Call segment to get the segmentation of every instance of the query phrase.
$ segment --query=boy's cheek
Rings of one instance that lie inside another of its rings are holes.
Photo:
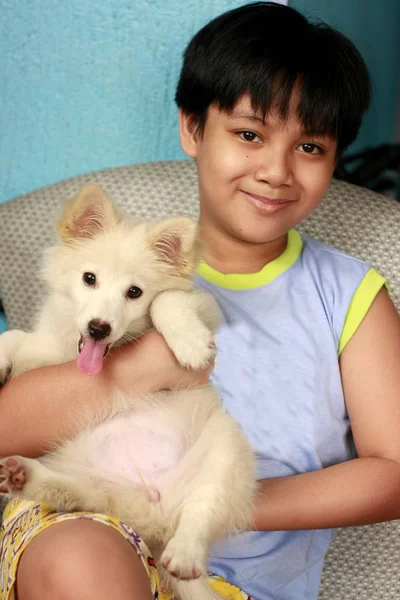
[[[308,191],[310,195],[318,197],[322,194],[322,197],[330,183],[333,175],[334,170],[333,166],[328,165],[322,169],[320,168],[313,168],[302,170],[301,175],[299,174],[297,179],[301,184],[303,189]]]

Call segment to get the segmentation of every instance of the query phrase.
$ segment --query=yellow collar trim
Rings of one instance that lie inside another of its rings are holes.
[[[300,255],[303,245],[301,235],[293,229],[288,232],[288,239],[286,248],[282,254],[272,261],[266,264],[260,271],[250,274],[224,274],[215,270],[202,260],[197,268],[197,274],[212,283],[221,287],[233,290],[243,290],[261,287],[271,282],[278,276],[290,268],[296,261]]]

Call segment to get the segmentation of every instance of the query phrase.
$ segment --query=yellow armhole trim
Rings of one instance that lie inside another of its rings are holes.
[[[381,276],[378,272],[371,268],[366,274],[362,280],[352,299],[346,315],[342,333],[339,341],[338,354],[340,355],[346,345],[358,328],[369,309],[373,301],[380,290],[384,285],[389,290],[385,278]]]
[[[281,255],[274,260],[267,264],[258,272],[250,274],[224,274],[214,269],[202,260],[197,269],[197,274],[212,283],[221,287],[233,290],[246,290],[264,286],[269,283],[292,266],[300,256],[303,244],[301,236],[296,230],[292,229],[288,233],[287,247]]]

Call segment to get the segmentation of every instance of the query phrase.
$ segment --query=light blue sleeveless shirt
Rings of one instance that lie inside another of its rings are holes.
[[[241,425],[257,456],[258,479],[288,476],[319,469],[354,458],[355,451],[344,401],[338,360],[340,352],[357,328],[384,282],[383,278],[368,265],[333,248],[300,235],[294,230],[289,232],[287,247],[283,254],[254,275],[222,275],[204,263],[199,267],[196,285],[212,294],[220,305],[224,318],[216,338],[218,353],[212,380],[219,390],[226,409]],[[209,569],[244,590],[256,600],[312,600],[317,598],[324,557],[334,534],[332,530],[243,532],[217,545],[209,562]]]

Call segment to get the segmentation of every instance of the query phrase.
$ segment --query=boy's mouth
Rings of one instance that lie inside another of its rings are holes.
[[[81,336],[78,345],[78,349],[79,355],[77,361],[77,365],[80,371],[88,375],[94,375],[101,372],[103,364],[103,360],[109,350],[110,344],[95,341],[86,337]]]
[[[279,211],[283,209],[295,201],[288,199],[274,199],[249,193],[244,191],[240,191],[249,204],[255,207],[260,212],[264,214],[272,214]]]

